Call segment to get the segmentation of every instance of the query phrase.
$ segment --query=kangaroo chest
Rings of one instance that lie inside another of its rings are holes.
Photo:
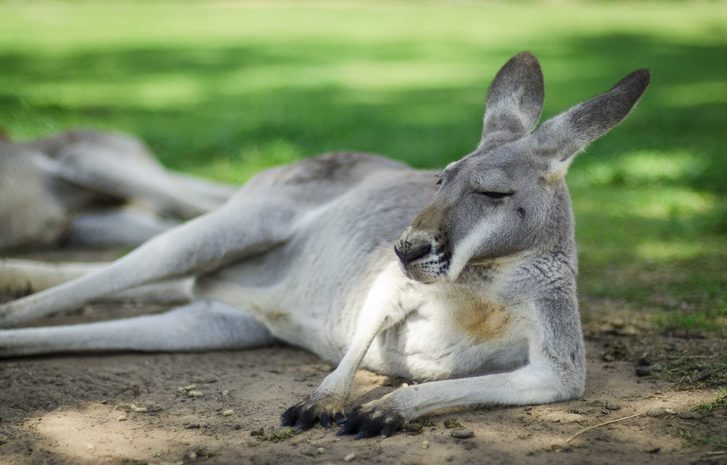
[[[518,306],[508,306],[491,297],[480,296],[460,289],[450,288],[443,294],[438,292],[426,298],[400,323],[383,331],[376,339],[363,362],[370,368],[417,379],[439,379],[511,370],[526,363],[528,350],[526,309]]]

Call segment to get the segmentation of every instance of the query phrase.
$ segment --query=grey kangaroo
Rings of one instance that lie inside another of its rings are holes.
[[[66,243],[77,246],[137,245],[185,220],[220,207],[234,192],[233,187],[165,170],[141,141],[127,134],[81,130],[74,130],[29,142],[14,142],[0,139],[0,250],[28,247],[51,246]]]
[[[360,153],[332,153],[260,173],[221,208],[155,237],[115,262],[97,266],[73,280],[0,306],[0,325],[14,326],[134,287],[186,277],[192,302],[163,314],[69,326],[0,330],[0,353],[4,356],[98,350],[173,351],[248,348],[281,341],[304,348],[339,365],[311,395],[282,414],[282,424],[304,429],[341,423],[340,433],[365,437],[392,434],[409,420],[447,408],[486,404],[517,405],[557,402],[582,396],[585,383],[585,354],[576,297],[577,264],[572,211],[564,176],[575,154],[625,118],[650,83],[649,70],[636,70],[607,92],[575,106],[536,128],[543,102],[542,73],[537,59],[527,51],[511,58],[497,74],[487,95],[483,135],[477,149],[438,172],[414,170],[398,162]],[[360,367],[426,382],[405,387],[351,410],[348,402],[356,368]]]

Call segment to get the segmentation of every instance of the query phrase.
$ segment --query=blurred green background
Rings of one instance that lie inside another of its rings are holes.
[[[128,131],[142,137],[168,167],[233,182],[242,182],[261,169],[330,150],[350,149],[382,153],[420,167],[440,167],[473,149],[479,139],[485,90],[495,72],[512,54],[529,49],[541,59],[546,81],[545,118],[608,88],[634,68],[650,67],[653,82],[641,104],[625,123],[581,154],[568,174],[578,223],[581,304],[587,324],[613,315],[663,331],[727,335],[727,75],[727,6],[724,2],[612,3],[560,3],[268,2],[0,2],[0,126],[14,138],[27,139],[78,126]]]

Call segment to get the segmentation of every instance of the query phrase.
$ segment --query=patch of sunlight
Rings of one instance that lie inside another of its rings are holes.
[[[169,73],[159,77],[145,76],[137,81],[130,79],[120,82],[116,80],[98,80],[93,82],[80,80],[63,84],[51,83],[37,85],[25,92],[26,98],[34,104],[43,104],[66,105],[70,107],[81,107],[85,105],[95,105],[101,103],[113,105],[131,103],[149,108],[161,108],[173,105],[184,105],[197,102],[205,91],[203,85],[191,75],[173,74]]]
[[[171,448],[184,449],[188,443],[196,439],[196,434],[182,428],[154,428],[144,417],[131,417],[126,421],[118,421],[118,417],[123,413],[105,405],[90,405],[79,410],[57,410],[46,414],[33,423],[33,432],[42,436],[47,447],[52,447],[54,451],[69,457],[76,463],[81,460],[96,463],[114,458],[124,461],[146,461],[154,459],[158,454],[166,452]]]
[[[580,187],[581,192],[574,195],[574,206],[579,214],[586,214],[590,212],[609,215],[618,218],[638,217],[645,219],[672,220],[677,219],[689,219],[696,216],[709,215],[719,206],[715,196],[709,193],[699,192],[680,187],[649,186],[640,188],[629,186],[620,189],[606,188],[593,188],[589,189]]]
[[[222,7],[232,2],[195,2],[181,1],[137,2],[68,2],[48,1],[26,2],[0,2],[0,46],[42,50],[57,49],[98,49],[102,47],[127,47],[132,44],[155,47],[166,43],[178,47],[197,47],[202,44],[239,43],[264,37],[271,41],[285,41],[295,45],[308,38],[337,43],[388,44],[395,40],[418,42],[432,41],[446,42],[456,38],[468,44],[486,44],[485,56],[493,50],[539,47],[544,43],[581,35],[640,34],[666,40],[687,40],[692,44],[717,42],[724,34],[725,7],[714,7],[713,2],[664,3],[606,2],[581,4],[570,2],[539,4],[530,2],[486,3],[464,2],[461,6],[443,2],[347,2],[349,8],[340,8],[341,3],[331,1],[302,5],[296,2],[234,2],[237,8]]]
[[[699,155],[683,150],[664,151],[652,150],[639,150],[624,155],[620,160],[592,164],[577,168],[569,179],[573,182],[578,184],[601,185],[626,184],[641,185],[677,181],[694,176],[706,168],[707,160]]]
[[[696,215],[702,215],[710,212],[715,208],[716,204],[714,197],[712,195],[681,189],[662,189],[661,194],[645,197],[631,198],[627,206],[628,213],[635,213],[643,218],[660,219],[671,219]]]
[[[358,91],[364,90],[409,91],[425,88],[438,87],[446,88],[464,85],[481,80],[483,72],[478,63],[450,63],[445,66],[438,66],[422,61],[402,61],[383,65],[374,59],[368,61],[342,61],[337,63],[304,65],[298,64],[272,65],[242,69],[217,76],[218,82],[217,89],[225,93],[237,94],[241,92],[252,93],[278,88],[335,86]]]
[[[190,75],[174,75],[166,74],[162,77],[147,80],[139,84],[137,88],[133,90],[133,101],[142,102],[145,107],[160,108],[175,105],[184,105],[197,102],[203,95],[205,91],[199,80]]]
[[[674,85],[662,90],[659,95],[659,103],[675,107],[688,107],[705,104],[710,104],[727,103],[727,81],[713,81],[711,82],[702,82]]]
[[[418,88],[427,88],[433,85],[448,85],[481,80],[482,72],[478,66],[450,63],[446,66],[439,67],[429,63],[392,63],[382,66],[378,63],[370,62],[347,63],[336,71],[336,77],[349,86],[356,89],[397,89],[412,90]]]
[[[713,241],[706,240],[694,241],[686,241],[674,240],[666,241],[650,240],[636,245],[635,251],[638,258],[654,262],[664,262],[676,260],[682,260],[723,253],[724,244],[717,243]]]

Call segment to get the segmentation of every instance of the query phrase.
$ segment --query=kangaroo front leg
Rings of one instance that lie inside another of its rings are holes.
[[[335,370],[325,378],[321,384],[306,400],[291,407],[281,415],[282,426],[294,426],[299,430],[311,428],[317,420],[323,427],[330,427],[333,420],[338,421],[344,418],[344,408],[349,396],[356,370],[374,339],[379,332],[401,320],[407,313],[396,302],[406,284],[400,271],[395,264],[386,268],[373,283],[358,315],[353,339],[343,358]]]
[[[437,381],[401,388],[382,398],[365,404],[353,412],[341,429],[340,434],[356,434],[358,438],[378,435],[389,436],[406,422],[430,413],[449,408],[491,404],[508,405],[520,405],[549,403],[581,397],[585,384],[585,359],[583,343],[578,315],[574,302],[567,298],[543,301],[534,307],[538,314],[538,322],[529,336],[529,364],[512,371],[470,378]]]
[[[380,435],[388,436],[403,426],[405,422],[442,409],[486,404],[519,405],[549,403],[576,397],[579,395],[577,390],[564,383],[560,376],[549,367],[531,364],[511,372],[472,378],[438,381],[401,388],[382,398],[365,404],[354,411],[343,425],[340,434],[356,434],[358,438]]]

